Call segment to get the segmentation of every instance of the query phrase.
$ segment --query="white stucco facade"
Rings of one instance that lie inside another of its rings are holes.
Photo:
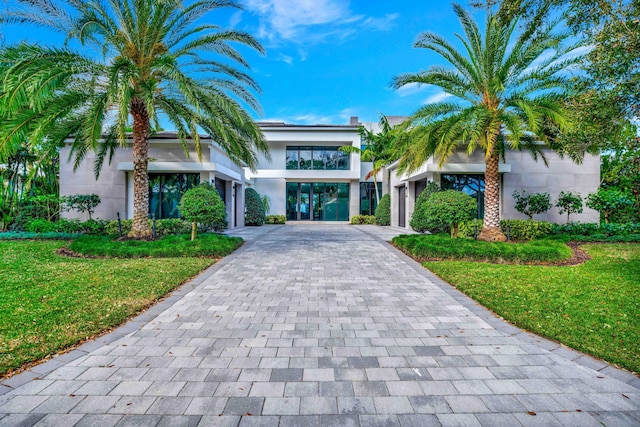
[[[202,162],[192,147],[187,156],[175,134],[161,133],[150,140],[149,174],[198,174],[199,181],[215,184],[225,201],[230,228],[244,225],[244,190],[249,186],[270,199],[270,215],[286,215],[288,221],[346,221],[362,212],[367,202],[363,188],[373,189],[373,177],[366,178],[372,167],[371,163],[361,162],[358,154],[344,155],[336,150],[342,146],[362,147],[358,127],[362,125],[375,132],[379,131],[379,123],[361,123],[354,116],[348,125],[290,125],[283,123],[259,123],[270,149],[270,158],[259,154],[256,170],[235,165],[209,137],[202,136]],[[501,218],[526,218],[514,209],[513,191],[548,192],[554,203],[561,191],[579,193],[584,197],[598,189],[600,180],[600,156],[587,155],[579,165],[546,149],[547,168],[541,160],[537,162],[526,152],[508,150],[501,166]],[[97,180],[93,171],[94,154],[90,153],[74,172],[68,145],[61,150],[60,185],[61,195],[98,193],[102,201],[94,213],[96,218],[115,219],[118,213],[123,218],[131,218],[133,210],[132,153],[129,145],[117,150],[110,164],[105,163]],[[441,184],[443,178],[474,176],[483,177],[485,168],[483,152],[478,151],[469,156],[463,151],[453,154],[441,167],[433,157],[411,174],[398,174],[396,164],[391,165],[376,175],[376,181],[382,184],[382,192],[391,194],[392,226],[408,227],[417,196],[427,182],[432,181]],[[567,218],[554,207],[546,214],[537,215],[535,219],[559,223],[565,222]],[[583,213],[571,215],[573,221],[598,222],[598,213],[585,207]],[[342,158],[340,167],[322,161],[321,156],[330,154]],[[402,121],[403,117],[392,116],[387,118],[392,126]],[[298,167],[291,166],[292,152],[295,156]],[[85,218],[67,211],[63,216]],[[304,168],[301,163],[304,156],[308,157]]]

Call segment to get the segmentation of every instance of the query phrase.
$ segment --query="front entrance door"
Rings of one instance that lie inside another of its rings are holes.
[[[294,221],[304,220],[321,221],[349,221],[349,183],[308,183],[288,182],[286,187],[287,205],[287,220]]]
[[[399,215],[398,220],[398,227],[406,227],[406,190],[405,185],[398,187],[398,211]]]

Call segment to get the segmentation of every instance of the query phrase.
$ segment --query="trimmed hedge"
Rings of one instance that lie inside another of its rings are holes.
[[[57,221],[50,221],[43,219],[33,219],[26,222],[24,226],[26,232],[33,233],[77,233],[95,235],[101,235],[105,234],[105,230],[108,223],[106,220],[93,220],[81,221],[77,219],[61,219]]]
[[[174,235],[191,232],[191,224],[187,221],[180,219],[161,219],[156,221],[156,237],[159,237],[167,235]],[[118,220],[113,220],[108,222],[105,228],[105,234],[110,235],[118,235]],[[126,236],[130,231],[132,226],[133,220],[129,219],[130,220],[121,220],[123,236]],[[153,221],[149,219],[149,226],[151,229]]]
[[[284,215],[266,215],[265,220],[265,224],[285,224],[286,222],[286,216]]]
[[[393,238],[392,243],[413,257],[420,259],[459,260],[460,261],[482,261],[504,263],[556,262],[568,259],[572,256],[572,250],[564,242],[551,240],[537,240],[524,243],[488,242],[463,239],[453,239],[446,235],[441,234],[437,235],[401,235]]]
[[[543,238],[552,234],[554,224],[542,221],[518,219],[512,219],[510,220],[500,220],[500,228],[506,235],[509,230],[509,239],[514,240],[523,241]],[[472,220],[466,221],[460,224],[459,233],[459,237],[473,238],[474,228],[476,224],[478,235],[483,228],[483,220]]]
[[[380,200],[376,209],[375,214],[375,224],[381,226],[389,226],[391,223],[391,200],[389,194],[385,194]]]
[[[375,225],[376,223],[376,217],[373,215],[356,215],[351,218],[350,223],[354,225]]]
[[[245,225],[250,226],[260,226],[264,224],[266,215],[263,202],[259,194],[252,188],[247,188],[245,191]]]
[[[27,240],[25,239],[34,240],[69,240],[78,238],[82,234],[74,233],[52,232],[41,233],[23,232],[19,232],[12,231],[8,232],[0,232],[0,240]]]

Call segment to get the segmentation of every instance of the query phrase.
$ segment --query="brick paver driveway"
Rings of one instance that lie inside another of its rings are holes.
[[[385,243],[398,229],[341,225],[291,225],[241,229],[237,232],[248,240],[245,246],[156,307],[118,330],[1,384],[0,425],[110,426],[115,425],[224,425],[305,426],[392,425],[415,426],[448,425],[522,426],[539,425],[609,426],[640,425],[640,394],[636,377],[548,341],[532,336],[501,322]]]

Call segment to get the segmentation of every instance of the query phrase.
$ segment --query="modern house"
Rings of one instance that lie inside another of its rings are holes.
[[[149,194],[150,212],[157,219],[178,217],[179,213],[177,207],[182,193],[190,187],[202,182],[208,182],[214,185],[225,203],[230,228],[244,225],[244,190],[247,184],[243,167],[234,164],[210,137],[201,136],[202,162],[199,161],[195,149],[191,147],[187,156],[180,141],[175,133],[163,132],[155,135],[150,139],[149,157],[150,161],[148,166],[150,186]],[[133,218],[133,167],[131,145],[117,149],[110,164],[105,160],[97,180],[94,173],[95,154],[90,152],[75,171],[73,160],[69,158],[70,146],[69,144],[60,151],[60,195],[83,194],[97,194],[102,199],[94,214],[95,218],[116,219],[119,214],[122,219]],[[70,212],[62,216],[85,218],[80,215]]]
[[[209,182],[215,185],[225,202],[230,228],[244,225],[244,188],[251,187],[270,200],[270,214],[286,215],[287,221],[345,222],[357,214],[374,214],[376,203],[373,179],[364,180],[373,164],[360,161],[359,155],[342,153],[338,148],[346,145],[361,147],[361,139],[358,129],[361,124],[374,131],[378,130],[378,123],[361,123],[353,116],[348,125],[293,125],[280,122],[267,122],[260,125],[271,150],[271,161],[260,155],[255,171],[234,165],[211,138],[201,137],[203,161],[199,162],[193,149],[187,158],[181,144],[174,133],[161,133],[150,140],[150,213],[157,218],[176,217],[180,194],[189,187],[200,182]],[[509,150],[505,154],[506,162],[500,165],[501,179],[501,213],[503,218],[525,218],[514,209],[513,191],[548,192],[555,201],[560,191],[578,192],[584,196],[598,189],[600,178],[600,156],[587,155],[582,164],[578,165],[550,151],[546,153],[549,168],[541,160],[537,162],[525,152]],[[419,169],[409,174],[397,174],[397,164],[391,164],[376,177],[379,187],[391,196],[392,225],[407,228],[417,197],[430,180],[444,188],[464,191],[479,200],[479,216],[482,212],[484,185],[484,160],[482,151],[469,156],[462,152],[454,155],[440,168],[436,159],[430,159]],[[106,162],[96,182],[93,171],[93,158],[88,156],[74,173],[72,161],[68,160],[69,146],[61,151],[60,195],[96,193],[102,200],[95,213],[96,218],[114,219],[119,212],[122,218],[131,218],[133,209],[132,156],[130,148],[119,148],[109,166]],[[597,222],[599,217],[596,211],[585,208],[584,213],[572,215],[572,221]],[[553,209],[535,219],[562,223],[566,218]],[[391,125],[401,121],[403,117],[387,117]]]

